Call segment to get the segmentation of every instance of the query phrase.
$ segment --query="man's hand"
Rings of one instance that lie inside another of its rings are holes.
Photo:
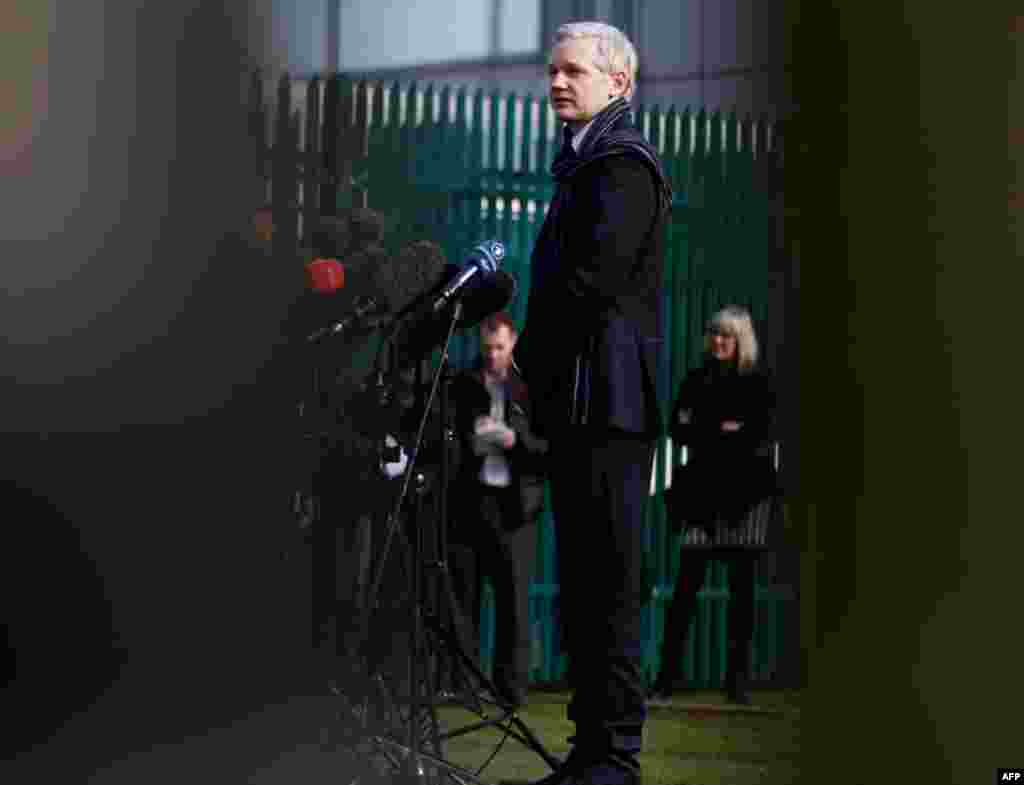
[[[479,416],[474,422],[475,434],[478,440],[491,443],[506,449],[510,449],[516,444],[516,436],[515,431],[500,423],[490,416]]]
[[[738,421],[732,420],[726,420],[721,423],[721,430],[724,432],[734,432],[738,431],[742,427],[742,423]]]
[[[484,430],[489,429],[493,427],[494,421],[492,417],[485,415],[480,415],[474,421],[474,431],[478,434]]]

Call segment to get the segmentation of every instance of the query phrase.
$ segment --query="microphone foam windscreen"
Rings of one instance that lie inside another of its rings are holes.
[[[332,294],[343,288],[345,284],[345,267],[335,259],[316,258],[306,266],[307,283],[310,289],[321,294]]]
[[[384,233],[384,218],[380,213],[368,208],[354,208],[349,212],[348,221],[348,228],[350,236],[350,251],[358,251],[371,246],[380,246]]]
[[[338,218],[329,216],[322,216],[318,220],[316,225],[311,232],[310,243],[317,256],[324,258],[344,259],[349,249],[352,239],[349,222],[347,217]]]
[[[390,303],[392,299],[392,292],[378,282],[381,270],[393,264],[392,260],[384,249],[380,245],[372,244],[349,255],[346,261],[346,268],[349,275],[349,284],[350,294],[354,297],[371,297],[382,303]]]
[[[421,240],[406,245],[390,263],[379,268],[374,283],[375,289],[389,292],[391,307],[398,312],[420,295],[439,283],[444,275],[446,264],[444,252],[438,244],[431,241]]]

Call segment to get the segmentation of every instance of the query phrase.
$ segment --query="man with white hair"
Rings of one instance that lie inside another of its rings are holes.
[[[544,781],[544,785],[633,785],[641,780],[638,759],[646,714],[645,689],[641,668],[641,610],[651,591],[643,570],[643,514],[648,492],[654,444],[664,428],[656,396],[655,373],[662,340],[661,311],[664,236],[672,195],[657,154],[631,122],[631,104],[638,63],[634,47],[619,30],[598,22],[565,24],[557,30],[549,61],[549,96],[556,115],[564,122],[564,145],[551,170],[558,186],[532,255],[527,319],[515,357],[534,393],[536,432],[551,440],[551,491],[557,538],[562,643],[569,656],[569,680],[573,695],[567,713],[576,726],[572,752],[565,764]]]

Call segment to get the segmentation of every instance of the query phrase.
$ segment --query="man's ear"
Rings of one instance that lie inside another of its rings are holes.
[[[625,72],[611,72],[610,77],[616,93],[616,97],[620,97],[625,96],[626,90],[628,86],[628,78]]]

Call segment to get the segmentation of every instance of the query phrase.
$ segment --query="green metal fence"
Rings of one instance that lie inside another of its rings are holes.
[[[252,134],[269,163],[259,187],[268,189],[280,231],[297,239],[315,217],[350,205],[369,206],[386,216],[389,251],[420,238],[438,242],[452,262],[482,239],[499,238],[508,248],[504,267],[518,278],[519,290],[509,312],[521,327],[525,317],[530,252],[554,189],[548,170],[559,144],[556,118],[543,98],[431,86],[355,83],[342,77],[294,83],[284,76],[276,86],[276,107],[268,108],[260,75],[252,83]],[[640,106],[636,113],[643,132],[659,151],[676,195],[668,228],[664,301],[668,348],[658,370],[658,387],[665,418],[685,373],[699,363],[704,323],[716,309],[729,302],[745,304],[761,325],[768,316],[769,258],[773,247],[770,202],[782,185],[777,129],[758,118],[698,110]],[[679,538],[669,528],[660,494],[669,484],[680,453],[667,439],[658,445],[647,515],[648,547],[656,584],[645,621],[645,670],[655,673],[663,618],[679,566]],[[536,580],[533,588],[534,680],[560,680],[566,666],[557,642],[558,591],[554,560],[554,532],[551,514],[546,512],[539,527]],[[726,567],[713,562],[686,654],[686,675],[697,686],[720,686],[724,673],[728,579]],[[771,681],[780,657],[796,656],[796,643],[787,631],[797,610],[786,589],[757,581],[754,680]],[[472,363],[478,348],[475,334],[459,334],[450,354],[456,367]],[[489,667],[493,635],[493,605],[484,601],[482,625],[484,664]]]

